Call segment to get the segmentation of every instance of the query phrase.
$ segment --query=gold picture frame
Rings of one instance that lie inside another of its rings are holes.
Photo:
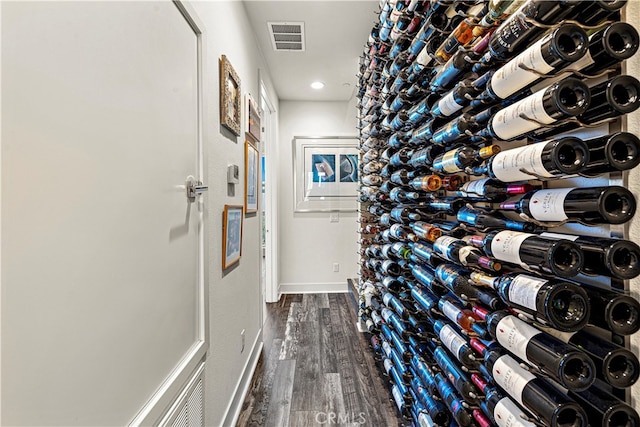
[[[261,117],[260,110],[256,102],[248,92],[246,95],[246,131],[251,137],[255,141],[259,141],[261,137]]]
[[[220,123],[238,137],[240,132],[242,114],[241,99],[241,84],[240,79],[233,67],[226,56],[222,55],[220,61]]]
[[[239,261],[242,253],[242,234],[244,214],[242,205],[225,205],[223,215],[223,235],[222,258],[222,270],[226,269]]]
[[[258,177],[259,167],[259,151],[255,144],[248,138],[245,141],[245,191],[244,204],[245,214],[256,213],[258,209],[259,185]]]

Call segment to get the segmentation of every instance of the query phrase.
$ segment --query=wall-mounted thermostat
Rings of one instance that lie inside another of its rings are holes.
[[[229,165],[227,171],[227,175],[228,183],[231,184],[238,184],[239,182],[239,166],[237,165]]]

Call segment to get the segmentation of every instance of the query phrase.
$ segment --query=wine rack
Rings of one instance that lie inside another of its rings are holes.
[[[628,280],[640,275],[640,247],[627,239],[627,226],[636,209],[636,198],[627,189],[627,172],[640,162],[640,139],[624,131],[624,116],[640,107],[640,82],[625,73],[625,61],[638,51],[638,31],[623,20],[625,1],[552,2],[533,0],[454,1],[383,0],[360,62],[358,108],[360,135],[360,232],[359,317],[370,335],[371,347],[389,380],[390,397],[410,425],[513,426],[587,426],[640,425],[640,417],[630,405],[628,391],[640,375],[640,361],[629,350],[629,336],[640,328],[640,304],[628,295]]]

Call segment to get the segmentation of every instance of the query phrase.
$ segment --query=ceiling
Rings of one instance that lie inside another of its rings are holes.
[[[379,0],[342,1],[250,1],[244,0],[246,10],[270,71],[271,77],[279,98],[283,100],[314,101],[348,101],[355,95],[358,69],[358,58],[362,53],[375,19],[379,4]],[[274,51],[271,41],[267,21],[291,22],[304,22],[306,51],[302,52]],[[310,83],[317,80],[324,82],[326,86],[320,90],[311,89]]]

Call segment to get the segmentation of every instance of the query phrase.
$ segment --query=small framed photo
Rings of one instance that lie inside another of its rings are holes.
[[[259,158],[259,152],[256,146],[248,139],[246,139],[245,144],[245,193],[244,204],[245,214],[258,212],[258,198],[259,184],[258,180]]]
[[[243,206],[239,205],[225,205],[223,216],[223,233],[222,268],[223,270],[240,261],[242,246],[243,212]]]
[[[220,123],[238,137],[240,134],[240,129],[242,112],[241,103],[241,87],[239,77],[226,56],[222,55],[220,62]]]
[[[247,123],[246,128],[247,132],[251,137],[255,141],[260,141],[261,131],[261,117],[260,110],[257,104],[248,92],[246,95],[246,111]]]

